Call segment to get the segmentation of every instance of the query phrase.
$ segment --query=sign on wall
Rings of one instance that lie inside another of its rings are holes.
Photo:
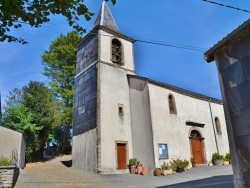
[[[169,158],[168,153],[168,148],[167,144],[158,144],[158,147],[159,159],[168,159]]]

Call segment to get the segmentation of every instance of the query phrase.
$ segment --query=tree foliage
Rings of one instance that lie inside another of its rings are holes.
[[[42,56],[42,63],[44,67],[44,75],[48,77],[50,81],[50,85],[57,97],[61,102],[63,107],[62,109],[63,115],[63,119],[62,123],[66,126],[66,130],[65,141],[70,139],[69,132],[72,124],[73,108],[74,83],[74,77],[76,73],[76,67],[75,69],[76,61],[76,57],[77,51],[76,46],[81,40],[81,36],[74,32],[70,32],[65,36],[61,34],[58,38],[51,42],[49,49],[44,52]]]
[[[11,41],[19,42],[24,44],[27,43],[24,39],[13,36],[9,34],[10,30],[14,28],[20,28],[23,24],[27,24],[33,27],[41,27],[42,24],[50,21],[50,15],[52,14],[63,15],[67,20],[69,25],[73,27],[77,31],[81,33],[86,32],[77,22],[80,16],[84,16],[86,20],[90,20],[94,14],[86,7],[83,0],[0,0],[0,41],[4,41],[13,42]],[[111,0],[114,5],[117,0]]]
[[[40,148],[44,147],[47,139],[49,135],[60,121],[60,113],[57,108],[58,104],[54,101],[53,97],[53,93],[46,87],[44,83],[36,82],[31,82],[26,86],[21,89],[13,89],[7,97],[6,103],[4,107],[3,120],[4,127],[5,126],[18,131],[24,133],[26,140],[27,145],[26,150],[26,159],[29,161],[35,160],[39,158],[39,152]]]
[[[43,83],[34,81],[31,81],[28,85],[23,87],[24,97],[24,104],[29,110],[29,112],[33,114],[33,123],[42,128],[39,132],[39,139],[41,143],[41,148],[45,144],[49,134],[53,129],[60,125],[61,121],[60,104],[59,102],[54,100],[53,92]]]

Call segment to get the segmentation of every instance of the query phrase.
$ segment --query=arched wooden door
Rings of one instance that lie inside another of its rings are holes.
[[[196,164],[203,164],[204,162],[202,146],[202,138],[199,132],[195,130],[194,129],[191,133],[191,138],[190,136],[191,141],[191,145],[193,157],[195,160]]]

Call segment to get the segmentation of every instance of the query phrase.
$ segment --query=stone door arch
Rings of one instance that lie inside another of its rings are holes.
[[[192,157],[195,159],[197,165],[198,164],[204,164],[206,162],[205,157],[205,151],[204,142],[204,138],[200,131],[196,129],[192,129],[189,134],[191,150]]]

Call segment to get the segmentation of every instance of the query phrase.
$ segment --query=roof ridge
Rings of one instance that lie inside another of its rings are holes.
[[[151,83],[154,84],[158,85],[162,87],[165,87],[176,92],[184,94],[188,96],[189,96],[200,99],[207,101],[210,100],[212,100],[210,101],[218,104],[222,104],[222,100],[199,93],[189,90],[176,86],[166,83],[154,80],[149,78],[136,75],[127,74],[128,77],[141,79],[146,80]]]

